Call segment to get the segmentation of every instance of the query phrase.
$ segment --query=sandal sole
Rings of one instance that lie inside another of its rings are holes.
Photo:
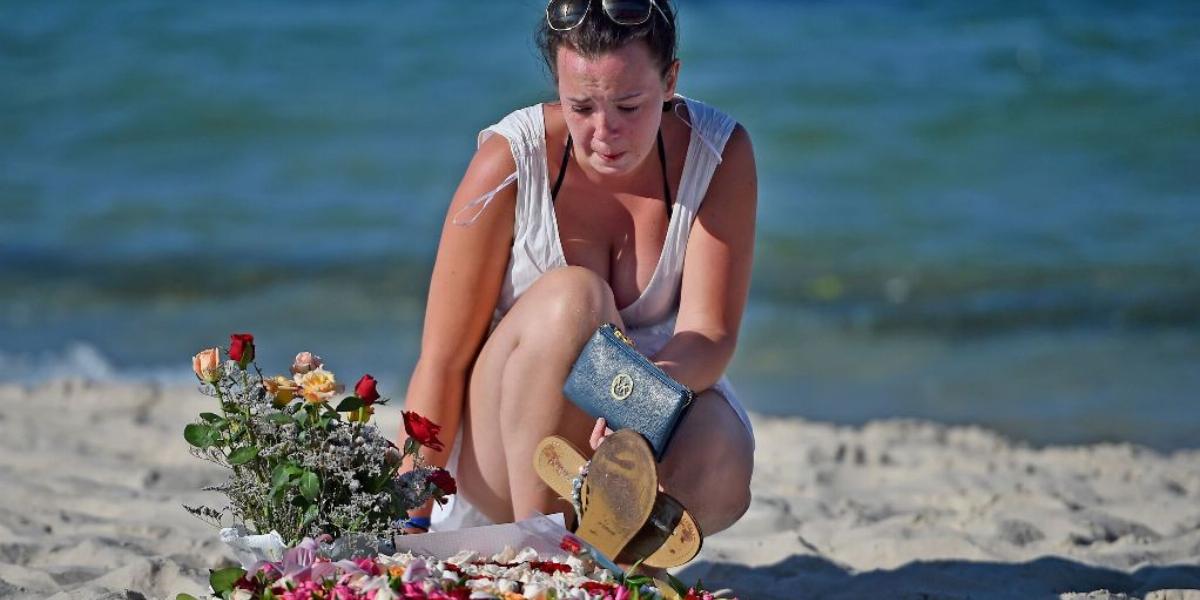
[[[703,534],[692,516],[675,498],[664,492],[658,492],[651,515],[638,533],[627,545],[623,552],[628,558],[627,563],[635,562],[639,557],[644,557],[643,564],[658,568],[671,568],[685,564],[695,558],[702,546]],[[586,462],[585,456],[574,444],[560,436],[549,436],[540,442],[535,453],[534,467],[539,476],[555,493],[569,501],[572,495],[572,481]],[[588,500],[585,494],[582,501]]]
[[[588,507],[580,519],[577,533],[609,558],[618,556],[643,527],[651,515],[658,492],[657,463],[649,445],[640,434],[632,430],[621,430],[607,437],[597,450],[591,461],[583,495],[588,498]]]

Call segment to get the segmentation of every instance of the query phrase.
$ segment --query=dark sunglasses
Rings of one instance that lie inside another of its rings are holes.
[[[609,19],[618,24],[628,26],[643,24],[650,19],[652,10],[658,10],[666,21],[666,15],[654,0],[601,0],[603,11]],[[546,16],[549,27],[556,31],[567,31],[579,26],[587,18],[593,0],[549,0],[546,10]]]

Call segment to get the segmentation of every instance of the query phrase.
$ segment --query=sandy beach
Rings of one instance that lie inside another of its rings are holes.
[[[758,439],[753,507],[734,528],[708,539],[701,557],[679,573],[686,581],[701,578],[711,588],[731,587],[744,599],[823,598],[1200,598],[1200,450],[1165,455],[1131,445],[1033,448],[978,428],[944,426],[918,421],[883,421],[857,428],[755,416]],[[182,503],[220,505],[220,496],[199,489],[222,480],[222,471],[188,455],[181,431],[186,422],[212,402],[187,386],[59,380],[35,386],[0,384],[0,598],[172,598],[178,593],[204,594],[208,569],[233,560],[212,528],[183,512]],[[389,431],[399,431],[399,409],[381,409],[380,420]]]

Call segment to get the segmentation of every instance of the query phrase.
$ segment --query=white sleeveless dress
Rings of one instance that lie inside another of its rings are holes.
[[[677,96],[685,102],[692,129],[682,175],[662,252],[655,270],[643,294],[619,313],[638,350],[649,357],[658,352],[673,336],[677,314],[685,253],[690,231],[726,143],[736,124],[728,115],[697,101]],[[479,215],[498,191],[515,181],[517,185],[513,247],[493,321],[493,328],[539,276],[552,269],[567,266],[559,235],[548,175],[543,107],[539,104],[512,112],[499,122],[480,132],[477,145],[481,145],[493,135],[499,134],[509,141],[517,170],[493,191],[471,204]],[[434,531],[492,524],[480,512],[456,495],[446,507],[437,507],[432,518]],[[730,404],[753,438],[752,426],[727,377],[723,376],[712,388]],[[448,465],[453,473],[456,469],[460,444],[456,444]]]

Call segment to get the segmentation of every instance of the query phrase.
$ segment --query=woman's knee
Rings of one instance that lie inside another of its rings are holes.
[[[708,473],[709,489],[717,492],[710,497],[712,501],[711,514],[715,523],[710,523],[711,533],[727,528],[739,519],[748,509],[751,503],[752,451],[742,446],[738,441],[728,439],[711,445],[712,451],[710,457],[718,460],[717,466]]]
[[[674,441],[663,465],[664,476],[684,504],[694,511],[707,535],[726,529],[744,515],[751,503],[750,486],[753,468],[753,441],[734,410],[723,397],[712,391],[706,391],[698,396],[676,435],[678,444]]]
[[[693,513],[705,535],[711,535],[729,528],[745,514],[751,505],[750,472],[737,461],[725,456],[723,460],[707,465],[697,462],[684,471],[691,471],[683,477],[691,478],[685,490],[674,486],[669,490]]]
[[[486,364],[477,362],[476,371],[491,374],[488,390],[544,388],[548,386],[560,389],[574,359],[599,324],[614,317],[618,319],[611,290],[606,281],[588,269],[580,267],[562,267],[545,272],[520,298],[500,323],[480,355],[487,357]],[[559,395],[495,394],[502,406],[507,400],[527,409],[529,402],[547,402],[551,408],[563,401]]]
[[[741,465],[734,465],[729,469],[725,481],[729,482],[728,488],[719,501],[716,512],[719,516],[715,529],[712,533],[728,528],[741,518],[748,510],[752,502],[751,487],[751,468]]]
[[[536,329],[542,331],[561,331],[564,327],[589,333],[602,323],[619,320],[613,293],[607,281],[591,270],[583,267],[568,266],[554,269],[541,276],[521,298],[527,301],[524,308],[531,312]]]

